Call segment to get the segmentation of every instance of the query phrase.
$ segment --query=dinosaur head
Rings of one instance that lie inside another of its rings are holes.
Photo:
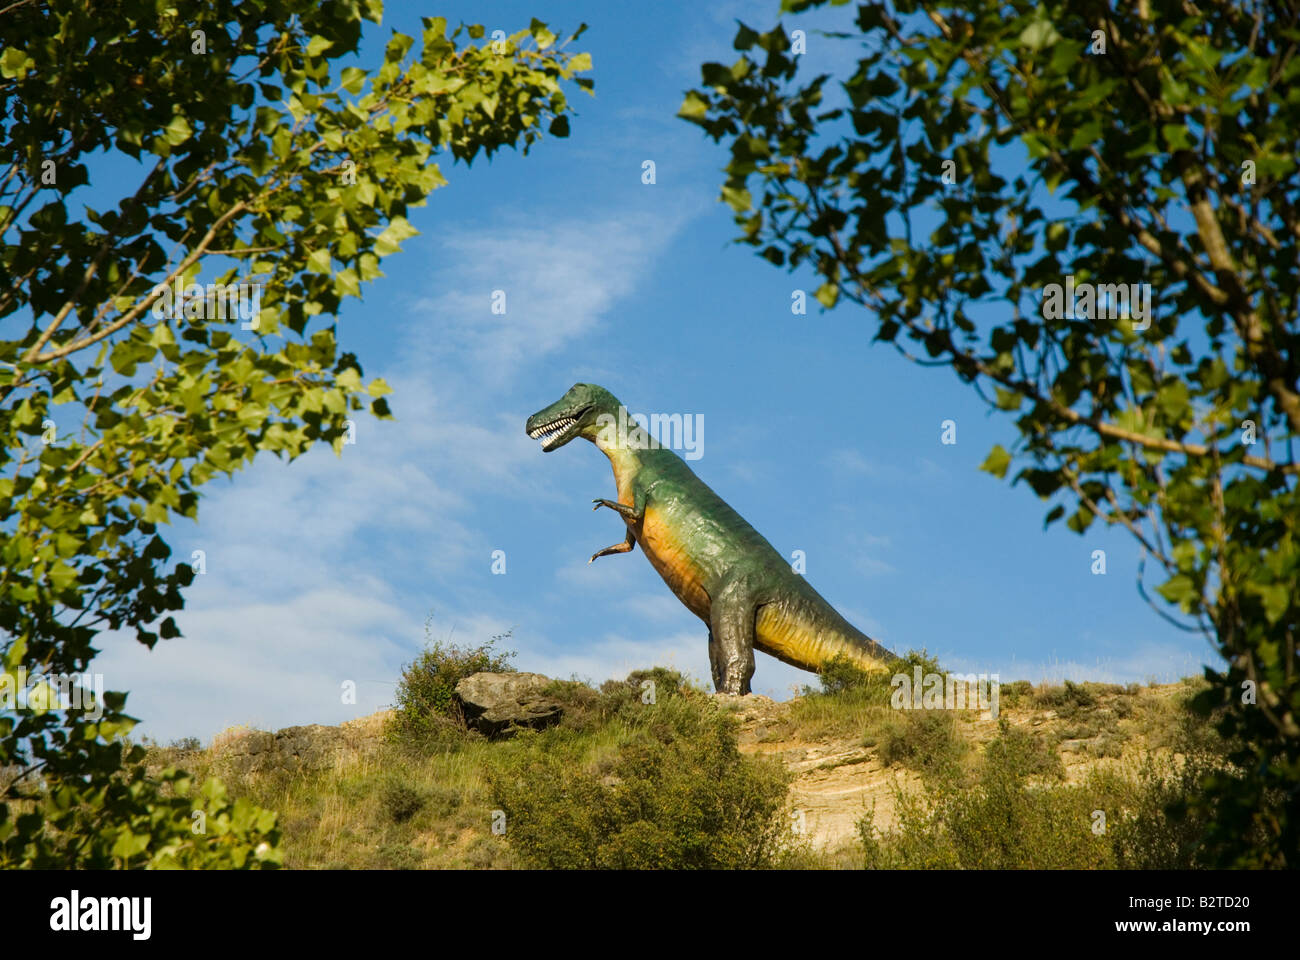
[[[620,402],[605,389],[596,385],[579,383],[574,385],[562,398],[528,418],[524,427],[530,437],[541,440],[543,451],[550,452],[564,445],[577,436],[594,439],[599,431],[598,418],[603,414],[617,417]]]

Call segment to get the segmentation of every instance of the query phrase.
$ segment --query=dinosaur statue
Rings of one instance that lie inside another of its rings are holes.
[[[528,418],[525,428],[530,437],[541,440],[543,452],[555,451],[577,436],[593,442],[612,462],[618,500],[595,498],[593,510],[604,506],[619,512],[627,526],[626,540],[596,552],[590,559],[631,551],[637,543],[677,597],[709,626],[708,648],[714,684],[719,693],[749,694],[755,648],[799,668],[815,672],[838,656],[867,671],[882,671],[895,656],[847,622],[755,529],[703,482],[677,454],[654,443],[640,426],[619,430],[621,404],[609,391],[592,384],[576,384],[559,400]]]

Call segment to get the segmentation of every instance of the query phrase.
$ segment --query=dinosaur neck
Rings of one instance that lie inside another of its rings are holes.
[[[640,451],[630,444],[620,442],[616,437],[608,441],[603,434],[589,438],[609,459],[615,476],[615,481],[620,490],[639,471],[641,464]]]

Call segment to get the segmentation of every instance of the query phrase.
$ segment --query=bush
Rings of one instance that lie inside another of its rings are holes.
[[[629,708],[636,709],[681,695],[687,685],[681,673],[664,667],[656,667],[646,670],[632,671],[624,681],[606,680],[601,687],[601,709],[606,716],[614,717]]]
[[[966,749],[966,742],[959,736],[955,718],[950,710],[912,710],[903,712],[900,716],[891,716],[886,722],[879,739],[879,755],[884,765],[900,764],[927,776],[940,776],[954,771]]]
[[[569,741],[543,733],[521,735],[514,755],[487,774],[492,799],[506,815],[506,839],[530,866],[542,868],[681,869],[728,869],[769,867],[777,864],[788,829],[783,812],[789,776],[778,763],[743,757],[736,744],[735,722],[695,697],[660,696],[654,705],[638,703],[637,711],[625,711],[624,740],[604,759],[578,756]]]
[[[380,784],[380,797],[383,807],[394,823],[403,823],[411,819],[426,803],[426,796],[402,777],[390,774]]]
[[[28,777],[0,780],[0,869],[275,869],[283,862],[277,814],[242,798],[231,800],[222,781],[210,778],[197,788],[197,778],[171,764],[158,771],[147,766],[148,749],[124,738],[133,721],[122,716],[114,732],[107,734],[108,720],[101,722],[99,738],[86,733],[86,716],[77,714],[70,728],[81,737],[81,753],[68,751],[66,764],[46,763]],[[39,748],[45,757],[57,757],[63,730],[56,730]],[[0,718],[0,735],[6,721]]]
[[[830,695],[836,695],[852,689],[865,687],[880,675],[862,669],[847,658],[837,655],[818,671],[818,676],[821,687],[821,692]]]
[[[967,784],[950,768],[918,793],[895,788],[896,824],[887,835],[876,830],[873,812],[859,822],[859,839],[867,868],[954,869],[1183,869],[1206,866],[1198,843],[1207,821],[1187,806],[1200,777],[1216,763],[1212,757],[1145,758],[1131,777],[1114,770],[1093,770],[1081,784],[1061,784],[1064,773],[1059,756],[1040,738],[1001,722],[999,736],[988,745],[977,780]]]
[[[1035,705],[1041,708],[1051,709],[1064,718],[1071,718],[1081,710],[1089,709],[1095,706],[1097,701],[1089,683],[1078,684],[1066,679],[1061,687],[1045,687],[1036,693],[1034,700]]]
[[[855,698],[887,703],[893,689],[891,681],[894,675],[901,673],[911,676],[914,667],[920,666],[923,674],[943,673],[936,658],[927,655],[924,650],[920,651],[910,650],[906,655],[891,662],[884,671],[865,671],[852,661],[840,655],[835,656],[817,671],[821,689],[805,686],[802,691],[803,696],[824,696],[839,697],[847,695]]]
[[[864,745],[874,746],[896,721],[891,705],[895,688],[891,680],[899,673],[912,677],[914,667],[921,666],[922,674],[941,673],[936,660],[922,652],[910,651],[905,657],[893,660],[884,671],[867,672],[838,657],[827,663],[819,673],[821,689],[805,686],[801,697],[792,703],[789,718],[790,733],[808,739],[859,735],[864,737]]]
[[[625,680],[606,680],[598,690],[576,679],[554,681],[541,692],[560,701],[564,709],[564,715],[560,725],[563,729],[574,732],[591,731],[622,716],[628,711],[637,712],[645,705],[678,696],[689,687],[682,675],[677,671],[662,667],[632,671]]]
[[[1033,697],[1033,686],[1029,681],[1020,680],[999,684],[999,691],[1000,708],[1015,708]]]
[[[1220,764],[1208,753],[1181,757],[1147,761],[1139,770],[1137,781],[1131,791],[1133,800],[1129,814],[1121,817],[1111,826],[1117,866],[1122,869],[1178,869],[1205,868],[1212,865],[1201,844],[1209,824],[1204,812],[1189,806],[1188,800],[1196,795],[1203,777]]]
[[[396,687],[393,727],[397,739],[412,743],[442,742],[465,731],[465,721],[454,695],[456,683],[478,671],[509,672],[514,651],[495,652],[493,648],[498,642],[510,639],[509,631],[477,646],[465,647],[439,641],[429,644],[416,660],[404,667]]]

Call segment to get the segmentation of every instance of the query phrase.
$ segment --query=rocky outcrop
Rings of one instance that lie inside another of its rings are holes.
[[[340,728],[313,724],[286,728],[276,732],[249,730],[221,744],[219,759],[234,772],[245,775],[262,773],[271,770],[302,772],[325,769],[333,765],[334,758],[342,744],[343,737]]]
[[[532,673],[506,673],[478,672],[460,681],[454,689],[468,726],[490,737],[507,738],[520,728],[540,729],[558,723],[563,714],[562,704],[556,699],[541,692],[553,681],[548,676]]]
[[[361,750],[381,740],[389,710],[335,727],[316,724],[291,727],[272,732],[243,728],[230,731],[215,738],[212,750],[213,756],[224,768],[241,775],[255,775],[270,771],[309,772],[331,769],[340,755]]]

